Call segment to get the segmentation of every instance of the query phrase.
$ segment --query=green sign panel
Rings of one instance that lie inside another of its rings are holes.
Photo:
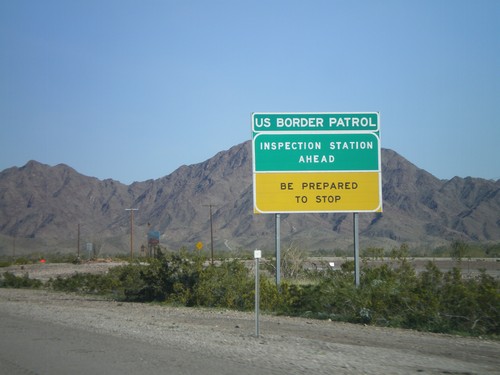
[[[367,113],[252,113],[252,126],[253,132],[292,132],[302,131],[313,132],[322,131],[377,132],[379,131],[379,114],[374,112]]]
[[[371,133],[329,133],[325,134],[315,133],[271,133],[263,132],[255,135],[253,144],[254,146],[255,172],[274,171],[379,171],[379,139],[377,134]]]

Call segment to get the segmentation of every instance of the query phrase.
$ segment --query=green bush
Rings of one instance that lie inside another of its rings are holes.
[[[200,270],[197,282],[193,287],[191,305],[211,307],[224,307],[234,309],[245,310],[251,308],[253,305],[252,299],[254,295],[254,282],[247,269],[242,262],[236,261],[227,261],[218,266],[211,265],[204,269]]]
[[[40,280],[36,279],[30,279],[27,273],[21,277],[13,274],[9,272],[5,272],[3,275],[3,279],[0,280],[0,287],[9,288],[30,288],[35,289],[39,288],[44,284]]]
[[[339,271],[324,266],[322,271],[307,272],[310,281],[300,283],[293,279],[284,279],[278,289],[272,279],[262,275],[260,281],[260,307],[265,311],[282,314],[415,329],[426,331],[449,333],[465,333],[475,335],[499,335],[500,309],[500,281],[483,272],[476,278],[465,278],[458,267],[443,274],[432,261],[428,263],[425,270],[418,274],[406,258],[407,247],[392,250],[392,260],[380,265],[361,264],[360,287],[354,285],[354,262],[345,262]],[[197,255],[189,257],[187,253],[163,255],[146,265],[136,263],[111,269],[106,275],[78,274],[65,279],[59,278],[50,281],[48,285],[57,290],[98,294],[112,294],[117,298],[124,298],[128,300],[166,302],[188,306],[199,306],[251,310],[254,306],[255,277],[253,273],[239,260],[224,261],[218,265],[208,264],[206,258]],[[13,285],[26,285],[26,278],[14,279],[8,275],[2,283]]]
[[[403,257],[391,264],[369,267],[365,265],[362,269],[359,288],[355,288],[350,263],[338,271],[328,270],[324,271],[321,280],[315,284],[296,286],[289,286],[282,288],[287,294],[287,303],[281,306],[281,313],[346,321],[357,323],[375,324],[437,332],[500,335],[500,282],[484,272],[477,278],[464,279],[458,267],[444,274],[430,261],[425,271],[417,275],[411,264]]]
[[[116,299],[124,300],[129,299],[134,299],[138,292],[144,285],[144,284],[141,278],[141,271],[148,266],[137,263],[133,263],[131,264],[109,268],[107,275],[103,275],[102,277],[109,279],[113,281],[112,288],[112,293]]]
[[[140,271],[139,277],[141,285],[140,289],[130,289],[127,293],[130,299],[134,299],[144,301],[152,301],[181,303],[188,306],[191,305],[193,290],[198,281],[200,273],[203,268],[203,258],[197,257],[191,260],[184,253],[178,254],[165,255],[161,254],[157,259],[152,259],[148,267],[144,267]]]
[[[48,286],[57,291],[82,293],[87,294],[96,294],[100,295],[115,294],[119,286],[118,280],[110,275],[100,275],[84,273],[78,273],[66,278],[59,276],[55,279],[49,279]]]
[[[17,265],[32,264],[33,262],[33,261],[25,257],[19,257],[15,259],[14,264]]]

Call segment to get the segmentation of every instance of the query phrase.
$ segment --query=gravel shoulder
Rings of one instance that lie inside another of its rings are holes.
[[[202,355],[248,365],[255,365],[256,369],[266,369],[265,373],[288,374],[407,374],[411,373],[432,374],[500,374],[500,342],[476,338],[468,338],[334,322],[264,315],[260,316],[260,336],[255,338],[255,318],[253,313],[223,310],[184,308],[152,304],[124,303],[99,298],[39,290],[0,289],[0,314],[18,314],[40,322],[48,322],[121,337],[125,339],[130,338],[154,344],[164,348],[174,347],[195,355]]]

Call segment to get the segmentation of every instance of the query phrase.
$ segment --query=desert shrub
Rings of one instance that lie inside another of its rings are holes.
[[[163,302],[167,301],[189,305],[192,298],[193,289],[197,282],[203,267],[204,258],[195,256],[194,260],[189,259],[184,252],[180,254],[161,255],[158,259],[151,260],[149,266],[140,270],[140,279],[143,285],[136,295],[137,299],[145,301],[158,301]]]
[[[346,262],[340,270],[325,269],[313,284],[293,285],[282,285],[281,290],[284,298],[279,306],[279,312],[286,314],[338,320],[358,323],[373,324],[445,333],[460,333],[499,335],[500,309],[500,282],[484,272],[475,278],[464,278],[458,268],[443,274],[434,263],[429,262],[425,271],[417,275],[413,267],[402,254],[395,254],[393,262],[371,267],[365,265],[361,268],[360,287],[354,287],[353,265]]]
[[[480,274],[476,281],[477,284],[475,296],[477,309],[477,314],[474,321],[469,320],[472,324],[469,329],[474,333],[482,334],[487,333],[493,333],[500,336],[500,283],[483,270]]]
[[[114,294],[119,287],[119,284],[116,278],[109,275],[100,275],[85,273],[78,273],[68,277],[64,278],[60,276],[54,279],[50,279],[46,285],[56,291],[83,293],[86,294],[96,294],[101,295]]]
[[[490,244],[485,246],[484,251],[485,255],[489,257],[493,257],[497,258],[500,257],[500,243],[496,243],[498,244]]]
[[[468,332],[474,334],[500,334],[499,324],[500,320],[500,300],[499,283],[490,276],[483,272],[476,278],[466,279],[462,277],[460,269],[455,268],[444,275],[444,281],[441,293],[441,300],[440,313],[443,318],[441,330],[448,332]]]
[[[243,310],[247,310],[254,306],[254,279],[250,271],[242,262],[234,260],[230,261],[224,261],[219,265],[204,265],[206,258],[198,256],[188,258],[186,254],[172,254],[163,256],[140,271],[140,281],[143,285],[136,295],[138,299],[145,301],[161,301],[175,303],[188,306],[220,307]],[[269,281],[262,276],[261,290],[262,308],[269,309],[279,303],[277,288]]]
[[[260,282],[259,286],[260,290],[260,307],[263,311],[272,312],[278,311],[283,304],[287,303],[288,296],[284,287],[285,283],[282,282],[279,289],[276,284],[274,279],[270,279],[260,274]],[[252,290],[251,296],[255,300],[255,276],[252,285]],[[254,308],[254,303],[252,303],[249,308],[252,309]]]
[[[64,292],[71,292],[87,294],[110,295],[117,299],[127,299],[127,293],[135,294],[140,289],[143,284],[140,275],[141,270],[146,267],[138,264],[131,264],[127,265],[114,267],[109,269],[108,273],[104,274],[76,273],[68,277],[59,276],[51,279],[47,282],[46,286],[54,290]]]
[[[305,251],[299,247],[293,244],[284,249],[281,256],[281,271],[285,279],[286,278],[293,279],[297,279],[301,277],[304,273],[304,265],[307,259],[307,255]]]
[[[331,318],[337,320],[348,320],[355,312],[356,289],[353,282],[353,274],[351,270],[355,266],[349,262],[343,263],[342,270],[334,270],[327,268],[323,271],[317,272],[319,276],[314,277],[315,283],[309,283],[295,284],[288,281],[281,282],[280,291],[281,297],[278,306],[277,312],[282,314],[323,318]]]
[[[39,288],[44,284],[40,280],[36,279],[30,279],[27,273],[23,276],[17,276],[9,272],[5,272],[3,275],[3,279],[0,279],[0,287],[9,288],[30,288],[35,289]]]
[[[307,252],[294,244],[291,244],[282,250],[280,266],[281,275],[286,279],[293,279],[297,280],[306,277],[308,272],[305,267],[307,259]],[[261,263],[263,270],[273,276],[276,276],[276,258],[269,258],[268,260]]]
[[[406,246],[392,251],[390,261],[379,265],[361,264],[360,287],[354,285],[354,261],[344,262],[341,268],[322,267],[318,270],[307,273],[308,281],[284,278],[278,289],[272,279],[262,274],[260,280],[260,303],[262,310],[282,314],[415,329],[434,332],[453,333],[459,332],[476,335],[499,335],[500,309],[500,281],[483,272],[476,278],[464,278],[459,267],[443,274],[433,262],[429,262],[424,271],[418,274],[406,257]],[[117,298],[130,300],[166,302],[188,306],[199,306],[251,310],[254,306],[255,275],[240,260],[224,261],[218,265],[208,265],[205,257],[180,254],[161,255],[158,259],[151,259],[147,266],[136,263],[111,269],[106,275],[77,274],[65,279],[59,278],[50,281],[49,285],[57,290],[98,294],[112,294]],[[1,283],[12,285],[27,285],[27,278],[16,278],[8,275]]]
[[[108,277],[116,280],[116,287],[114,291],[115,297],[121,299],[126,299],[130,296],[136,295],[145,285],[141,277],[141,271],[148,267],[147,265],[142,265],[138,263],[132,263],[126,265],[114,267],[108,270]]]
[[[439,331],[443,319],[439,312],[441,303],[441,297],[444,279],[444,276],[434,262],[428,262],[425,270],[419,276],[414,287],[412,304],[408,306],[405,311],[405,322],[400,324],[407,327],[427,331]]]
[[[250,277],[248,268],[240,261],[224,261],[220,266],[210,266],[200,271],[198,281],[193,290],[192,299],[189,304],[211,307],[223,307],[243,310],[248,309],[253,305],[252,296],[254,296],[254,283]]]
[[[30,264],[34,262],[26,257],[17,257],[14,262],[15,265],[19,265]]]

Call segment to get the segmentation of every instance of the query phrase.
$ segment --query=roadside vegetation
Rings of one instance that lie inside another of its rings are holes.
[[[282,254],[282,270],[283,278],[279,288],[275,284],[273,262],[264,263],[260,281],[260,308],[269,313],[413,329],[433,332],[485,336],[497,339],[500,335],[500,280],[494,278],[483,270],[473,277],[464,275],[458,266],[444,273],[430,260],[424,271],[417,273],[408,258],[408,247],[403,245],[387,254],[373,248],[364,254],[372,259],[385,256],[385,263],[362,262],[359,287],[355,286],[353,280],[354,263],[349,261],[343,263],[341,269],[334,269],[325,264],[313,269],[304,267],[305,252],[292,247]],[[181,251],[177,253],[166,253],[142,263],[135,262],[112,268],[105,275],[77,274],[66,278],[58,277],[43,284],[39,281],[13,275],[5,272],[0,280],[0,287],[29,288],[47,288],[58,291],[105,295],[122,301],[170,303],[175,305],[250,310],[254,309],[254,273],[251,261],[238,259],[217,261],[214,266],[202,255]],[[469,249],[462,243],[456,242],[449,250],[458,263],[466,256]]]

